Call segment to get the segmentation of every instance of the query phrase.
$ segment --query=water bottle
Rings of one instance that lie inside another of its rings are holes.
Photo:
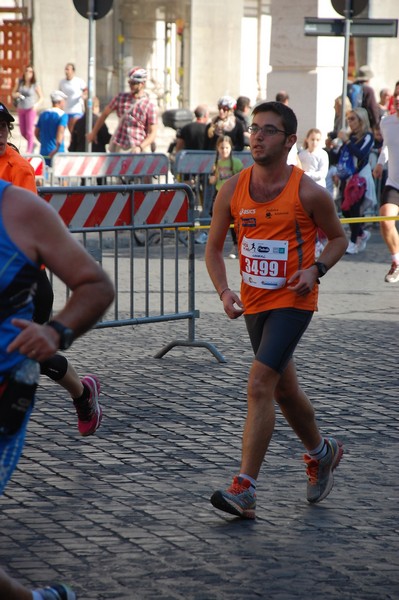
[[[31,385],[38,384],[40,376],[40,368],[39,363],[31,359],[27,358],[15,368],[12,374],[14,380],[19,383]]]
[[[40,373],[40,366],[36,361],[26,358],[16,366],[9,376],[6,376],[0,387],[0,436],[8,436],[17,434],[24,422],[26,415],[33,405],[35,392],[39,381]]]

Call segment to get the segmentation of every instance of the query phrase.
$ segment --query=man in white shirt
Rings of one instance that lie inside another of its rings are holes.
[[[68,128],[71,133],[75,122],[80,118],[81,118],[84,112],[84,98],[87,90],[87,86],[85,81],[75,75],[75,67],[73,63],[68,63],[65,67],[65,72],[66,78],[61,80],[58,88],[67,96],[65,108],[65,111],[68,116]]]
[[[396,113],[385,117],[381,120],[380,125],[382,136],[384,141],[384,145],[373,173],[375,178],[381,179],[384,165],[389,159],[388,166],[388,177],[382,194],[380,210],[380,215],[386,217],[394,217],[399,215],[399,81],[395,84],[394,99],[394,105]],[[399,282],[399,234],[397,229],[395,220],[391,220],[381,222],[381,234],[391,254],[392,262],[391,267],[385,278],[386,283],[395,283]]]

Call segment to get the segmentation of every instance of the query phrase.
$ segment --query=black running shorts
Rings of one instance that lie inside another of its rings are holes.
[[[282,374],[292,356],[297,345],[308,326],[313,316],[313,311],[309,311],[290,308],[276,309],[255,314],[245,315],[245,321],[255,356],[257,360]]]
[[[399,208],[399,190],[387,184],[384,188],[382,193],[380,205],[389,204],[393,204],[398,206]]]

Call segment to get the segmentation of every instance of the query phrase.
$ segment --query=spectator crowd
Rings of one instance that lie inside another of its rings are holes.
[[[383,123],[395,125],[399,115],[397,107],[397,85],[393,93],[386,86],[377,93],[370,84],[373,73],[367,64],[357,69],[356,76],[347,84],[347,95],[343,104],[341,95],[336,98],[334,106],[335,115],[331,130],[326,136],[316,127],[311,127],[303,141],[296,141],[288,157],[288,164],[298,165],[315,181],[330,192],[340,215],[350,219],[347,254],[355,255],[365,250],[372,232],[359,221],[365,215],[379,213],[391,217],[397,215],[397,201],[394,194],[398,187],[393,161],[397,161],[395,145],[389,140],[389,150],[383,135],[389,130]],[[75,65],[67,62],[64,78],[50,95],[51,108],[40,111],[44,97],[33,66],[28,64],[21,78],[17,79],[12,94],[21,134],[26,141],[26,153],[40,152],[49,167],[55,154],[59,152],[121,152],[136,153],[155,151],[158,131],[158,112],[146,89],[148,75],[146,69],[138,66],[129,70],[127,76],[129,91],[117,94],[101,112],[98,98],[92,98],[92,129],[88,132],[86,123],[88,92],[86,82],[75,74]],[[176,113],[176,122],[172,125],[176,130],[176,140],[170,145],[169,153],[172,163],[176,154],[182,150],[202,150],[215,152],[214,172],[218,169],[219,143],[229,137],[233,154],[250,148],[251,98],[242,95],[237,98],[224,94],[217,101],[217,112],[212,116],[207,105],[201,104],[192,112],[186,109],[173,109],[165,112]],[[399,282],[399,247],[392,241],[396,228],[395,221],[381,223],[381,232],[391,254],[393,271],[387,274],[386,282]],[[201,188],[204,192],[199,201],[207,216],[211,216],[211,208],[218,188],[212,175]],[[119,119],[112,136],[105,122],[113,111]],[[323,232],[319,230],[316,247],[316,257],[321,253],[326,241]],[[276,101],[288,105],[290,98],[287,91],[281,90],[275,96]],[[203,230],[197,237],[197,243],[207,243],[207,234]],[[238,255],[234,236],[231,257]],[[186,123],[178,124],[179,113],[186,118]],[[68,131],[70,143],[67,148],[65,135]],[[388,151],[392,158],[388,164]]]

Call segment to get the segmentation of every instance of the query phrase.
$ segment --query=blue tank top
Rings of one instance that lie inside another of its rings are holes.
[[[3,219],[3,192],[11,183],[0,180],[0,381],[3,379],[2,375],[10,371],[26,357],[17,351],[10,354],[6,352],[7,347],[20,331],[20,329],[11,324],[11,319],[18,318],[32,320],[34,308],[34,299],[40,266],[29,259],[16,245],[10,238],[4,226]]]

